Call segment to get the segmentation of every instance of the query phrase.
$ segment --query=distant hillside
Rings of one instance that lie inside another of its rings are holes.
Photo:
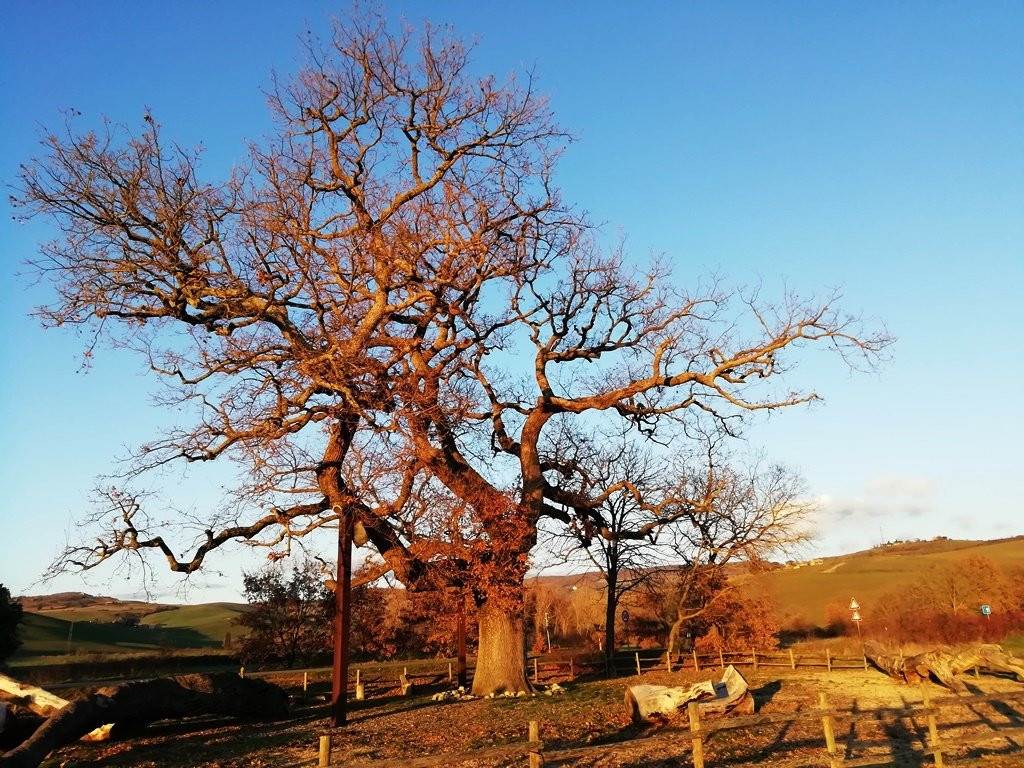
[[[42,613],[70,609],[86,609],[109,612],[115,612],[119,610],[152,612],[168,606],[143,601],[127,600],[104,596],[96,596],[81,592],[63,592],[46,595],[18,596],[24,610],[36,613]]]
[[[226,632],[237,638],[245,633],[244,628],[234,625],[233,620],[248,608],[245,604],[213,603],[190,606],[179,606],[132,601],[80,593],[61,593],[53,595],[20,597],[25,613],[18,631],[23,644],[11,661],[16,663],[35,658],[81,654],[134,653],[156,652],[166,649],[212,649],[222,647]]]
[[[1024,565],[1024,535],[1012,538],[990,541],[955,540],[942,538],[924,542],[910,542],[891,544],[852,554],[813,561],[798,568],[782,568],[748,578],[751,584],[763,589],[775,598],[781,616],[802,616],[814,623],[824,625],[826,606],[833,602],[845,606],[855,597],[862,607],[861,613],[866,621],[870,620],[871,610],[881,596],[915,580],[937,565],[972,555],[982,555],[990,558],[1004,569]]]
[[[67,654],[69,647],[72,653],[108,653],[152,651],[167,648],[220,648],[227,632],[237,639],[245,630],[232,622],[248,607],[240,603],[214,603],[180,606],[131,601],[71,592],[19,598],[26,612],[20,631],[24,644],[13,660]],[[815,624],[824,625],[826,607],[833,602],[845,607],[854,596],[861,606],[861,614],[867,622],[883,594],[901,588],[941,563],[972,555],[985,555],[1005,569],[1024,565],[1024,536],[992,541],[938,539],[926,542],[899,542],[852,554],[781,566],[758,574],[734,575],[752,589],[768,592],[775,599],[780,617],[802,617]],[[573,585],[599,587],[600,574],[585,574],[540,576],[538,582],[557,589],[570,589]]]

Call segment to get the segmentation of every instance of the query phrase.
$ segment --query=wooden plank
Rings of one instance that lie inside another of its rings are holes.
[[[695,701],[690,701],[687,706],[689,723],[689,728],[692,735],[691,743],[692,759],[694,768],[704,768],[703,745],[699,712],[699,704]]]
[[[529,743],[540,743],[539,728],[539,721],[529,721]],[[529,768],[541,768],[542,764],[542,760],[540,750],[531,750],[528,752],[529,764]]]

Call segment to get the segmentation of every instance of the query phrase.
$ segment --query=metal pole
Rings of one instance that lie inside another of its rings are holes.
[[[351,597],[351,564],[352,516],[344,510],[339,516],[337,564],[337,576],[335,592],[336,609],[334,621],[334,651],[332,681],[331,721],[333,728],[347,724],[347,699],[349,656],[349,640]]]

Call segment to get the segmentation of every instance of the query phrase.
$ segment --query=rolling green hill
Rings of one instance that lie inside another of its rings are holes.
[[[232,603],[208,603],[198,605],[174,607],[147,615],[142,620],[142,625],[163,627],[167,630],[192,630],[210,642],[217,645],[222,644],[225,635],[228,631],[235,637],[245,634],[244,628],[233,624],[234,619],[247,610],[247,605]]]
[[[72,653],[152,653],[169,649],[219,649],[227,632],[237,639],[245,630],[231,622],[248,607],[238,603],[214,603],[180,606],[159,605],[72,593],[56,595],[25,598],[26,610],[20,633],[24,644],[12,660],[16,663],[35,658],[59,656],[68,653],[70,632]],[[826,608],[831,602],[844,606],[855,596],[867,621],[882,595],[910,583],[940,564],[972,555],[986,555],[1005,570],[1024,566],[1024,536],[992,541],[962,541],[945,539],[894,544],[802,565],[736,577],[744,580],[750,587],[773,595],[781,618],[802,617],[814,624],[824,625]],[[594,574],[567,576],[541,576],[539,581],[567,588],[598,577]],[[115,623],[115,619],[128,614],[140,618],[137,626]]]
[[[925,542],[913,542],[889,545],[843,556],[824,559],[821,563],[795,568],[778,569],[749,578],[754,585],[765,590],[775,598],[781,616],[802,616],[814,623],[824,625],[826,606],[835,602],[845,607],[854,596],[862,606],[865,616],[870,615],[871,605],[886,593],[912,582],[939,564],[974,555],[983,555],[990,558],[1005,570],[1017,566],[1024,566],[1024,536],[994,541],[969,541],[942,539]]]
[[[242,604],[214,603],[191,606],[148,606],[152,612],[147,612],[145,604],[133,604],[133,610],[113,609],[107,604],[99,603],[95,605],[84,604],[39,612],[26,612],[19,628],[19,634],[23,644],[11,661],[16,662],[38,657],[49,657],[79,654],[149,653],[175,649],[214,649],[221,648],[226,631],[237,637],[245,632],[243,628],[232,625],[232,620],[246,609]],[[113,618],[126,612],[143,615],[138,625],[132,626],[115,622]]]

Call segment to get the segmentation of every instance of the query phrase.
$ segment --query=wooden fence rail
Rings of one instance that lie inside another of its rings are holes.
[[[771,724],[820,720],[823,736],[825,759],[830,768],[854,768],[858,766],[893,765],[900,762],[891,754],[847,758],[845,746],[836,737],[839,722],[846,724],[866,720],[890,720],[925,717],[928,731],[925,748],[916,748],[910,743],[893,743],[893,749],[919,762],[922,756],[930,756],[940,768],[944,767],[949,748],[944,746],[936,716],[939,712],[953,708],[969,708],[978,703],[1024,701],[1024,691],[1009,692],[963,697],[928,698],[926,689],[922,689],[924,700],[921,704],[910,703],[901,707],[889,707],[855,711],[837,709],[829,704],[826,694],[821,693],[815,706],[792,713],[773,713],[702,720],[697,702],[688,704],[688,723],[686,727],[667,728],[654,734],[615,744],[608,743],[546,751],[537,721],[530,721],[527,741],[460,753],[449,753],[377,760],[332,760],[330,734],[320,737],[319,758],[294,764],[288,768],[316,765],[325,768],[428,768],[470,761],[527,758],[529,768],[540,768],[546,759],[553,763],[563,763],[597,754],[606,754],[618,747],[635,747],[674,742],[680,752],[690,751],[693,768],[704,768],[711,765],[704,748],[706,739],[714,733],[729,730],[745,730]],[[984,733],[969,735],[956,734],[956,745],[967,745],[999,738],[1019,738],[1024,735],[1024,727],[992,728]]]

